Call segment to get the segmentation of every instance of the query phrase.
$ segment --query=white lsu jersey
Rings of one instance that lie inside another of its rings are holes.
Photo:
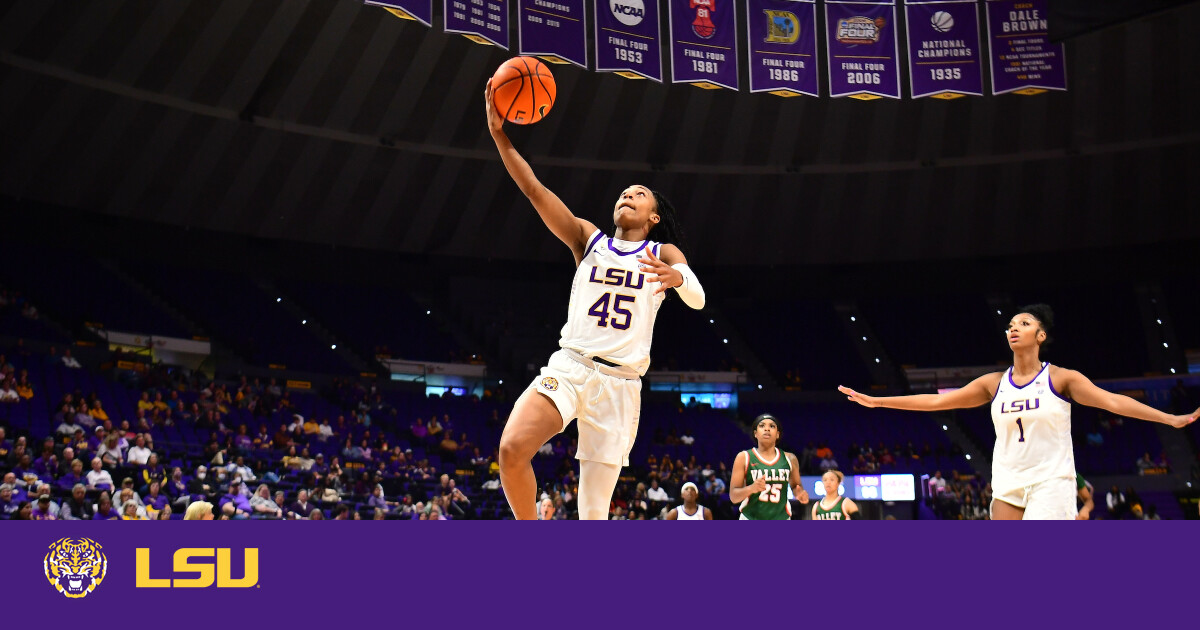
[[[1033,380],[1023,386],[1017,386],[1013,380],[1011,366],[1004,374],[991,405],[991,413],[996,435],[993,459],[993,494],[999,495],[1055,478],[1075,476],[1071,430],[1071,404],[1055,390],[1050,377],[1050,364],[1044,363],[1041,370]]]
[[[661,245],[653,241],[629,242],[607,237],[598,229],[589,239],[587,248],[574,276],[567,321],[561,331],[560,346],[588,357],[598,357],[631,368],[643,377],[649,367],[654,321],[666,293],[655,294],[661,283],[647,281],[638,259],[648,250],[659,256]]]
[[[676,509],[677,520],[704,520],[704,507],[698,504],[695,513],[688,515],[683,504]]]

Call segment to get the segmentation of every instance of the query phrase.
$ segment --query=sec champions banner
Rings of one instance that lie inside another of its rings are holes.
[[[982,74],[977,6],[975,0],[927,0],[923,1],[906,1],[905,6],[911,94],[912,98],[931,97],[945,99],[957,98],[966,95],[982,95]]]
[[[508,51],[509,32],[508,21],[508,0],[444,0],[444,30],[448,33],[460,34],[478,43],[496,45]]]
[[[402,18],[417,21],[426,26],[431,26],[432,18],[432,0],[365,0],[364,4],[379,6],[384,8],[395,15]]]
[[[667,0],[670,26],[672,79],[674,83],[689,83],[698,87],[709,89],[725,88],[738,90],[737,28],[734,0]]]
[[[1036,94],[1050,90],[1066,90],[1065,58],[1063,44],[1052,44],[1048,39],[1047,0],[992,0],[985,3],[990,47],[993,95],[1011,92],[1026,95]]]
[[[837,2],[827,0],[825,7],[826,15],[830,95],[834,97],[849,97],[870,101],[881,97],[897,99],[901,98],[895,11],[894,1],[869,3],[861,2]]]
[[[802,95],[819,96],[819,81],[817,63],[817,27],[815,0],[747,0],[746,27],[751,92],[765,92],[786,97]]]
[[[627,78],[636,79],[647,78],[661,83],[663,78],[661,61],[658,6],[656,0],[594,0],[595,26],[596,71],[601,72],[612,72]]]
[[[585,0],[518,0],[520,51],[522,55],[534,55],[553,63],[571,63],[587,69]]]

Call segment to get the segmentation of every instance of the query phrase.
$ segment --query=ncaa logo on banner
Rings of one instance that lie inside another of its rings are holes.
[[[800,35],[797,16],[789,11],[763,10],[767,20],[767,35],[763,43],[791,44],[797,42]]]
[[[101,545],[90,538],[62,538],[51,544],[44,560],[44,570],[45,576],[54,588],[68,598],[83,598],[92,593],[103,581],[107,573],[107,560],[101,549]]]
[[[618,21],[627,26],[634,26],[641,23],[644,17],[645,7],[643,0],[610,0],[609,4],[611,13]]]
[[[859,16],[839,20],[835,38],[841,43],[850,45],[861,44],[876,44],[881,36],[881,31],[887,21],[882,17],[873,18]]]

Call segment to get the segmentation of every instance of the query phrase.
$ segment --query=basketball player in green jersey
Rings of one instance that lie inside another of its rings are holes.
[[[757,448],[741,452],[736,457],[731,475],[730,500],[740,504],[741,520],[787,520],[791,518],[791,509],[787,489],[790,484],[796,498],[803,504],[809,503],[809,496],[802,486],[798,461],[794,455],[783,451],[777,447],[780,431],[776,418],[767,413],[756,417],[754,436],[757,441]]]
[[[1091,484],[1085,480],[1081,474],[1077,472],[1076,477],[1077,499],[1082,505],[1077,514],[1076,520],[1090,520],[1090,515],[1094,508],[1094,503],[1093,498],[1094,490]]]
[[[839,489],[844,479],[844,474],[835,470],[828,470],[821,476],[826,495],[814,504],[812,510],[812,520],[851,520],[852,515],[858,514],[858,509],[854,501],[841,495]]]

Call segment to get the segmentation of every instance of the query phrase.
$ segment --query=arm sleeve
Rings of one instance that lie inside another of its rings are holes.
[[[685,303],[690,307],[696,310],[702,309],[705,303],[705,295],[704,290],[697,277],[687,264],[680,263],[671,266],[682,274],[683,282],[676,290]]]

